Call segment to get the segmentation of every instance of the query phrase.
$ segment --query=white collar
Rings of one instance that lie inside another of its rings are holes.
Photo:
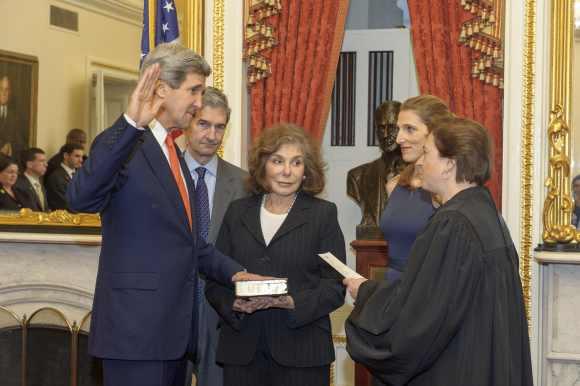
[[[35,183],[41,184],[40,183],[40,179],[38,177],[34,176],[31,175],[26,172],[23,173],[26,178],[28,178],[29,181],[34,184]]]
[[[69,167],[63,162],[61,162],[61,167],[66,171],[68,175],[72,177],[72,176],[75,172],[75,169]]]
[[[190,151],[185,151],[184,156],[185,161],[188,166],[190,173],[194,173],[196,169],[200,166],[205,168],[212,176],[217,176],[218,162],[218,158],[217,153],[212,157],[209,162],[204,165],[200,164],[189,152]]]
[[[149,126],[151,129],[152,133],[158,142],[160,144],[164,144],[168,133],[167,129],[163,127],[163,125],[158,121],[154,119],[150,124]]]

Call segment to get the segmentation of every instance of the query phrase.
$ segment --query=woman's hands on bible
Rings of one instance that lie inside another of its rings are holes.
[[[233,304],[233,310],[239,312],[251,314],[259,310],[271,308],[290,309],[294,309],[295,305],[292,297],[288,295],[284,295],[282,296],[264,296],[245,298],[237,298]]]

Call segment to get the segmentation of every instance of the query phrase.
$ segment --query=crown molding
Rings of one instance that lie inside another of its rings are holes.
[[[70,5],[98,14],[141,27],[142,26],[143,8],[143,2],[138,0],[58,0],[58,2]]]

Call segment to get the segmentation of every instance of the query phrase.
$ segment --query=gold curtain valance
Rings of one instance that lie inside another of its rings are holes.
[[[467,11],[471,13],[473,17],[462,24],[459,40],[461,43],[471,48],[475,53],[472,64],[472,76],[488,84],[501,88],[503,88],[503,74],[504,70],[503,51],[503,26],[504,0],[460,0],[461,6]]]
[[[271,65],[269,61],[263,54],[263,52],[277,45],[276,30],[266,21],[270,17],[279,14],[282,8],[281,0],[248,0],[246,4],[247,8],[245,45],[245,57],[247,61],[248,69],[248,86],[271,75]]]

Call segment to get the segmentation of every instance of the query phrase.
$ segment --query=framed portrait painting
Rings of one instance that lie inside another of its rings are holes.
[[[36,57],[0,50],[0,152],[18,159],[22,150],[35,145],[36,141],[38,72],[38,61]]]

